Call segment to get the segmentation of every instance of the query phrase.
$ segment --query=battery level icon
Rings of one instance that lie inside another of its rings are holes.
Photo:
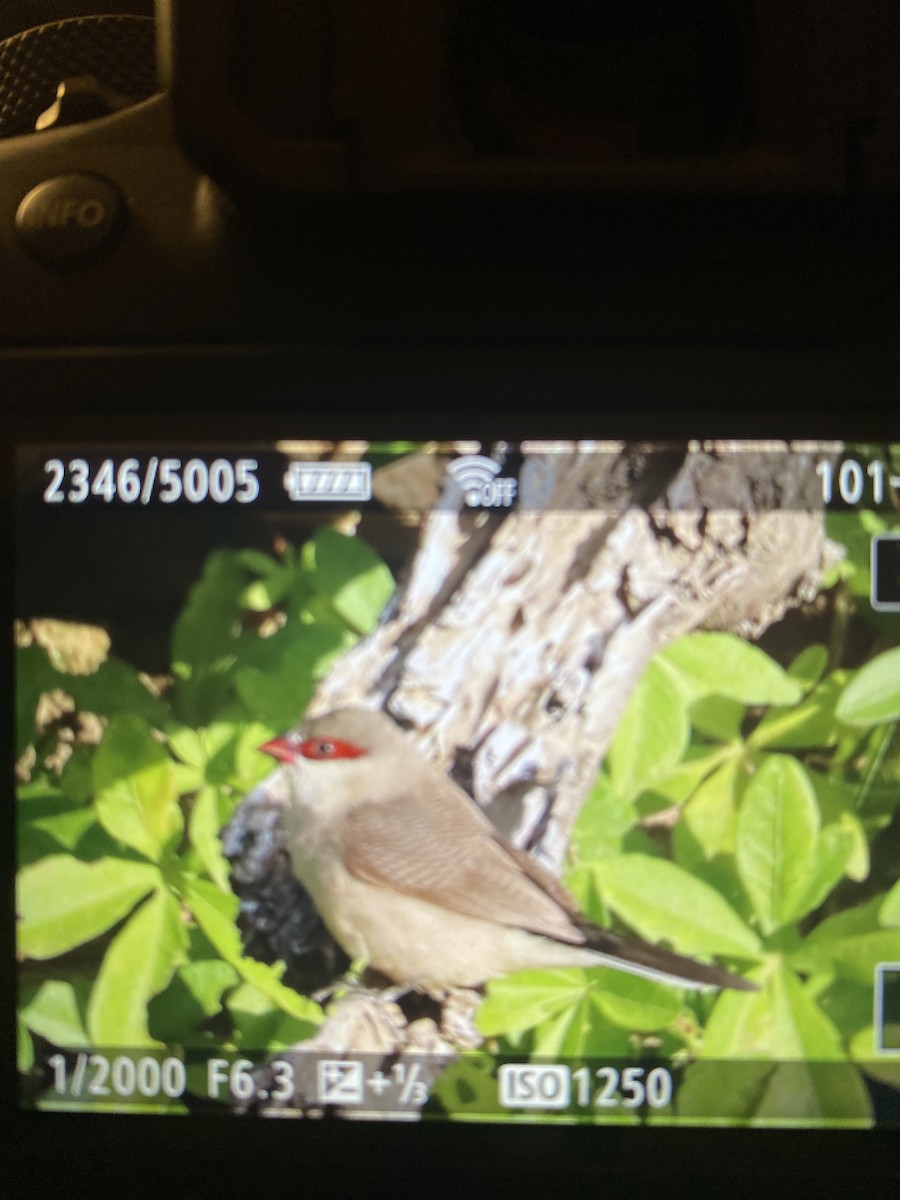
[[[876,1054],[900,1056],[900,962],[882,962],[875,967],[874,982],[874,1046]]]
[[[372,468],[369,462],[295,462],[290,464],[284,476],[285,491],[292,501],[330,501],[353,502],[370,500],[372,493]]]

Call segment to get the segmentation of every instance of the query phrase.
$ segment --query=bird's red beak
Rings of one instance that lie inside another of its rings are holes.
[[[260,751],[269,755],[278,761],[284,763],[291,763],[296,761],[301,755],[297,745],[290,742],[286,736],[278,736],[257,747]]]

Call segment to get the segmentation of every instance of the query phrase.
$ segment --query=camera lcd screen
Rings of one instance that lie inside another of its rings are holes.
[[[15,451],[15,738],[20,1106],[36,1110],[552,1124],[900,1127],[900,605],[896,577],[900,446],[827,442],[207,441],[200,443],[20,443]]]

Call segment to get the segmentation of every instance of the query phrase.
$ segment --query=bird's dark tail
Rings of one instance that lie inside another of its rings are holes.
[[[725,988],[744,991],[758,991],[758,985],[717,965],[708,965],[639,940],[626,938],[591,925],[583,927],[587,947],[616,968],[649,978],[695,988]]]

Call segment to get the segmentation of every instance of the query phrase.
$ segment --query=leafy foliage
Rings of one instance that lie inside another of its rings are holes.
[[[477,1020],[492,1052],[539,1058],[664,1058],[685,1069],[674,1115],[710,1114],[740,1122],[785,1118],[857,1121],[871,1117],[866,1075],[898,1086],[896,1068],[875,1061],[871,987],[876,963],[900,960],[900,888],[877,842],[900,802],[900,749],[893,734],[900,711],[900,650],[882,648],[874,615],[866,660],[857,668],[842,666],[841,639],[867,588],[869,513],[832,519],[850,552],[833,577],[835,622],[829,645],[809,645],[785,668],[761,649],[725,633],[692,633],[652,660],[630,703],[574,832],[566,883],[591,918],[748,975],[758,992],[690,992],[609,969],[525,972],[490,983]],[[276,558],[254,551],[212,553],[173,630],[171,679],[162,694],[124,663],[109,657],[91,674],[74,674],[37,644],[17,650],[17,740],[28,778],[19,788],[20,1069],[33,1070],[35,1039],[68,1050],[125,1046],[270,1052],[310,1036],[323,1015],[318,1005],[282,983],[283,969],[244,957],[219,834],[240,798],[271,769],[257,745],[296,722],[332,661],[374,626],[394,587],[389,570],[363,541],[327,529]],[[63,743],[58,734],[72,713],[95,714],[100,733]],[[487,1074],[468,1102],[448,1084],[443,1099],[458,1114],[496,1086]],[[836,1064],[841,1076],[818,1072],[821,1063]],[[744,1073],[728,1087],[729,1064]]]
[[[174,627],[172,683],[163,697],[126,664],[109,658],[92,674],[70,674],[57,656],[35,644],[19,647],[17,668],[18,749],[31,777],[19,788],[18,942],[21,968],[20,1068],[32,1069],[34,1036],[62,1048],[221,1047],[255,1053],[308,1038],[322,1017],[319,1005],[282,984],[283,964],[270,966],[244,956],[218,833],[241,797],[272,769],[255,747],[300,718],[315,685],[336,656],[373,627],[394,586],[388,569],[365,543],[325,528],[298,552],[286,550],[278,560],[257,552],[215,552]],[[71,713],[101,716],[98,743],[71,741]],[[57,698],[48,720],[41,706],[46,696]]]
[[[670,1055],[672,1063],[689,1063],[675,1108],[679,1116],[759,1122],[776,1119],[866,1121],[872,1116],[864,1074],[900,1087],[900,1072],[873,1053],[872,988],[876,963],[900,961],[900,925],[895,863],[878,855],[878,833],[891,823],[900,802],[900,749],[893,738],[900,709],[900,651],[878,651],[857,670],[831,669],[825,645],[807,646],[785,670],[761,649],[725,633],[699,633],[686,636],[655,656],[629,703],[599,778],[581,813],[573,837],[567,883],[588,914],[602,926],[620,921],[643,937],[700,958],[716,957],[758,984],[757,992],[724,991],[716,996],[680,991],[609,970],[530,972],[493,982],[479,1014],[480,1027],[501,1054],[526,1049],[536,1058]],[[848,582],[868,567],[868,537],[859,544],[860,563],[846,562],[836,604],[856,608]],[[749,1060],[762,1064],[749,1087]],[[824,1073],[821,1063],[844,1065]]]

